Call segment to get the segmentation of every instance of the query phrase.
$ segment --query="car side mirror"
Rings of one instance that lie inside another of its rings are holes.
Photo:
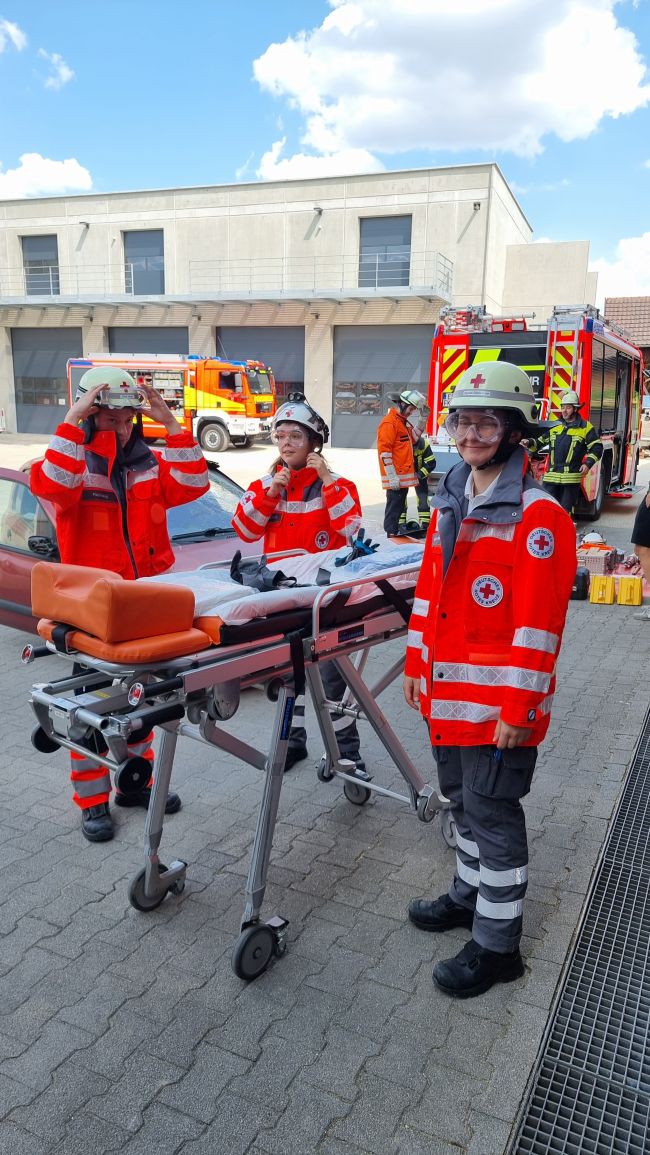
[[[52,539],[44,536],[33,535],[28,538],[28,547],[31,552],[45,559],[56,561],[60,561],[58,546]]]

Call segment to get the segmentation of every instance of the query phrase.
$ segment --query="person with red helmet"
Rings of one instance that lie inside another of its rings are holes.
[[[128,579],[157,575],[169,569],[174,560],[166,523],[166,509],[194,500],[210,488],[205,460],[193,436],[181,428],[161,396],[151,387],[137,385],[129,373],[115,366],[95,366],[82,375],[73,403],[48,446],[44,459],[31,467],[30,486],[33,493],[52,502],[57,510],[56,529],[62,563],[108,568]],[[109,806],[111,785],[109,771],[85,756],[72,751],[73,802],[81,809],[81,831],[88,841],[108,841],[114,836],[114,828]],[[163,451],[150,449],[142,435],[141,415],[143,410],[168,431]],[[116,795],[116,804],[147,807],[151,793],[149,785],[134,795]],[[153,763],[152,734],[129,750]],[[172,813],[181,808],[179,795],[170,792],[165,812]]]
[[[267,475],[251,483],[238,505],[232,521],[233,527],[241,539],[248,542],[263,540],[265,553],[301,548],[312,554],[347,546],[360,527],[362,513],[357,490],[353,482],[332,473],[321,451],[329,436],[329,430],[323,419],[301,393],[293,393],[278,410],[273,423],[272,438],[280,452]],[[333,718],[341,757],[353,759],[361,776],[365,773],[365,766],[359,755],[359,736],[355,721],[344,716]],[[302,720],[304,713],[304,697],[296,699],[293,716],[298,722],[291,730],[285,770],[307,757],[306,733]],[[321,670],[326,693],[331,700],[339,701],[347,687],[332,663],[323,663]]]

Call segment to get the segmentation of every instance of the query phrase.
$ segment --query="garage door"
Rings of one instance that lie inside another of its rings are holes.
[[[225,326],[217,329],[217,355],[236,360],[258,360],[270,366],[274,374],[278,399],[282,400],[288,392],[304,389],[304,351],[305,347],[304,326],[269,326]]]
[[[62,420],[69,406],[68,400],[66,366],[68,358],[82,356],[82,328],[62,328],[13,328],[11,334],[17,415],[17,431],[21,433],[51,434]]]
[[[338,447],[367,448],[375,444],[378,422],[390,406],[389,395],[408,387],[418,389],[426,395],[434,325],[394,325],[390,326],[338,326],[334,328],[333,419],[332,443]]]
[[[152,354],[163,354],[174,353],[183,355],[189,353],[189,336],[187,327],[146,327],[113,327],[108,329],[109,352],[121,354],[127,353]]]

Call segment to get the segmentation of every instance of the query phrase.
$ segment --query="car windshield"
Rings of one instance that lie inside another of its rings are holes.
[[[222,474],[211,472],[210,481],[210,490],[192,502],[169,509],[167,513],[168,530],[172,542],[184,539],[216,536],[220,534],[233,533],[231,522],[238,502],[243,490],[233,481]]]
[[[249,367],[246,369],[250,390],[252,394],[270,394],[272,390],[268,374],[266,370],[260,371]]]

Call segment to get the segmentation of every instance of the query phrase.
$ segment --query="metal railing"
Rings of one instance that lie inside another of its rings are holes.
[[[0,299],[63,297],[156,296],[196,296],[226,299],[230,293],[237,296],[278,293],[288,297],[302,293],[367,293],[378,296],[390,295],[391,291],[426,293],[450,301],[453,287],[453,263],[437,251],[346,256],[219,258],[192,261],[177,267],[173,285],[166,282],[162,265],[145,267],[138,262],[121,262],[115,265],[51,265],[36,269],[23,267],[0,269]]]

